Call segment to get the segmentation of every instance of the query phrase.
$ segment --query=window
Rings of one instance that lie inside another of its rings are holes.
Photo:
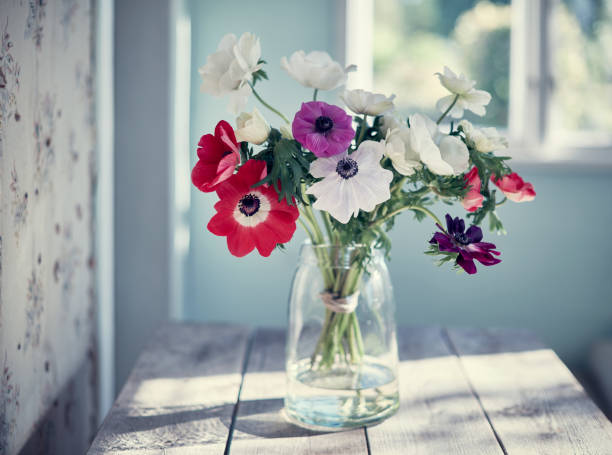
[[[487,116],[482,118],[468,114],[468,120],[504,128],[508,126],[510,59],[510,39],[511,7],[508,0],[494,3],[478,0],[377,0],[375,4],[374,21],[374,85],[376,89],[386,93],[395,93],[399,111],[404,114],[417,110],[425,113],[435,119],[439,114],[434,110],[436,101],[447,94],[433,74],[442,70],[445,64],[456,72],[463,72],[478,81],[478,87],[491,93],[493,98],[487,109]]]
[[[534,160],[570,160],[612,163],[612,48],[608,45],[612,40],[612,0],[347,0],[347,58],[356,54],[352,32],[373,35],[373,87],[379,92],[396,94],[398,110],[404,115],[418,110],[436,118],[434,106],[437,99],[444,95],[444,90],[432,75],[446,65],[478,81],[477,87],[489,91],[493,96],[485,117],[465,116],[471,121],[505,130],[510,137],[513,157]],[[360,27],[350,26],[355,17],[360,17]]]
[[[610,46],[612,39],[612,0],[565,0],[555,2],[550,12],[550,28],[552,91],[550,102],[550,135],[560,142],[571,142],[579,144],[590,140],[593,144],[604,144],[609,141],[612,130],[612,50]]]

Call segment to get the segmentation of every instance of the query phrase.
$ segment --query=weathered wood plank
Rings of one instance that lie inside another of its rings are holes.
[[[575,378],[552,350],[546,348],[528,331],[493,329],[448,329],[449,339],[459,355],[465,372],[508,454],[612,454],[612,425],[584,392]]]
[[[231,454],[305,454],[309,453],[326,454],[367,454],[367,447],[363,429],[334,433],[317,433],[300,428],[286,421],[281,414],[286,387],[285,368],[285,332],[281,330],[264,330],[257,332],[252,346],[241,393],[231,446]]]
[[[127,382],[101,428],[88,453],[93,455],[122,452],[149,454],[223,453],[242,377],[242,368],[247,347],[249,331],[247,327],[232,325],[169,324],[160,328],[138,360]]]
[[[416,454],[499,454],[503,453],[488,422],[485,417],[465,378],[457,359],[449,349],[442,336],[440,328],[403,327],[398,331],[400,398],[400,408],[397,415],[367,430],[372,455],[405,453]]]

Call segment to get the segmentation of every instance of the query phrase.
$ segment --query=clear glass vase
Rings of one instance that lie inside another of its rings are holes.
[[[288,387],[285,399],[285,413],[290,420],[301,426],[316,430],[337,430],[374,424],[394,414],[399,406],[397,375],[398,362],[394,302],[389,273],[382,252],[365,246],[348,246],[312,245],[308,243],[302,246],[298,266],[294,276],[289,302],[289,316],[286,361]]]

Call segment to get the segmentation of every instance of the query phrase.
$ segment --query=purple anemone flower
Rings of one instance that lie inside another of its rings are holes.
[[[292,132],[295,139],[318,157],[328,157],[342,153],[347,150],[355,134],[354,130],[351,125],[352,119],[344,110],[337,106],[318,101],[302,103],[301,109],[296,114],[292,126]]]
[[[458,217],[453,219],[449,214],[446,214],[447,232],[437,223],[442,232],[436,232],[429,243],[438,245],[439,251],[448,252],[454,252],[458,253],[456,264],[460,266],[469,274],[475,274],[477,270],[474,263],[474,259],[486,266],[494,265],[502,261],[492,255],[498,256],[502,253],[495,251],[496,246],[493,243],[481,242],[483,236],[482,231],[478,226],[472,225],[465,232],[465,224],[464,220]]]

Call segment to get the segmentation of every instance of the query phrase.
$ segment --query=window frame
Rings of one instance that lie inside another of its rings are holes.
[[[550,133],[550,112],[554,80],[551,63],[552,49],[550,39],[551,13],[559,0],[512,0],[510,75],[510,93],[508,135],[510,143],[509,153],[516,161],[533,163],[565,161],[601,165],[612,165],[612,134],[587,133],[569,137],[569,141],[555,142]],[[360,72],[349,78],[348,88],[372,89],[373,71],[373,56],[374,0],[344,0],[345,24],[344,42],[340,47],[345,49],[345,63],[357,63]]]

